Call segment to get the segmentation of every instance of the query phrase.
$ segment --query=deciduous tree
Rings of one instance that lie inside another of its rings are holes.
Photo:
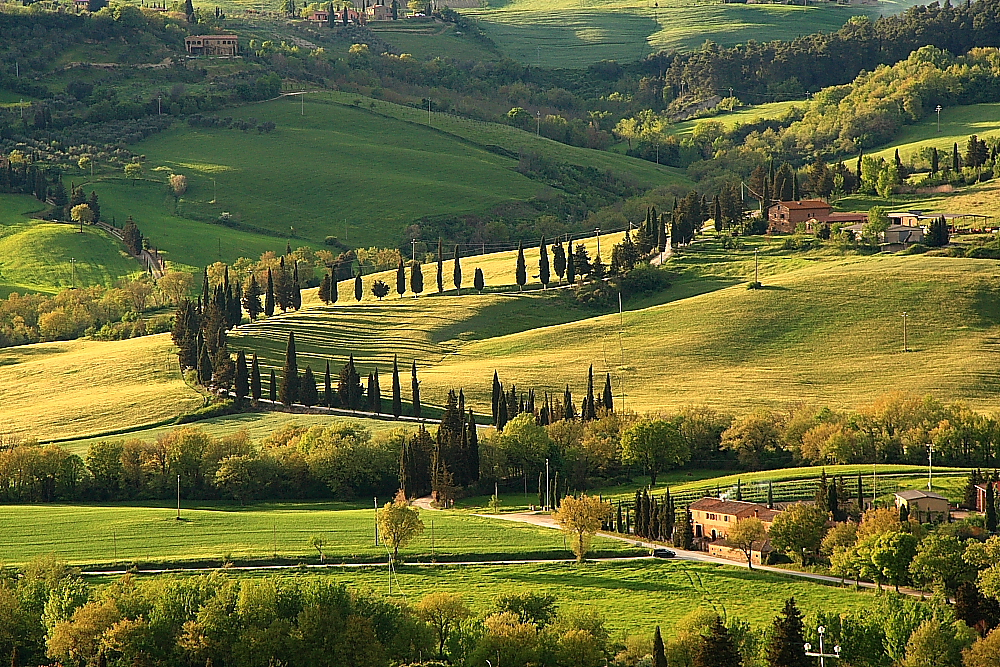
[[[398,553],[401,548],[405,548],[409,543],[423,532],[424,526],[417,509],[410,506],[403,492],[399,492],[393,501],[385,504],[378,512],[378,520],[379,533],[386,546],[391,550],[393,563],[399,561]]]
[[[592,538],[601,528],[604,522],[611,514],[611,505],[596,497],[582,494],[578,497],[568,496],[563,498],[555,517],[562,529],[571,539],[572,549],[577,558],[577,562],[582,562],[589,550]]]

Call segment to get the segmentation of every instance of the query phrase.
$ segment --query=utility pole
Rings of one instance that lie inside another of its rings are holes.
[[[305,93],[303,92],[300,96],[300,113],[303,117],[304,115],[304,99]]]
[[[431,123],[431,102],[430,98],[427,98],[427,103],[428,125],[432,124]]]
[[[549,460],[547,457],[546,462],[546,479],[545,502],[545,506],[544,511],[548,511],[550,506],[550,492],[549,469]]]
[[[824,626],[819,626],[817,630],[819,635],[819,648],[818,652],[812,652],[812,645],[808,643],[804,644],[805,654],[811,657],[819,657],[820,661],[820,667],[825,667],[825,658],[831,658],[840,659],[841,646],[837,645],[833,646],[833,654],[826,654],[824,650],[824,637],[826,629]]]
[[[943,107],[939,104],[938,104],[935,109],[937,116],[937,132],[939,133],[941,132],[940,121],[940,114],[942,110]]]
[[[158,115],[162,115],[162,110],[161,106],[162,96],[158,96],[157,100],[158,102]]]
[[[177,478],[177,512],[176,519],[179,520],[181,519],[180,510],[180,476],[178,473]]]
[[[932,491],[932,459],[934,451],[935,451],[933,443],[929,443],[927,447],[928,447],[928,483],[927,487],[928,491]]]
[[[75,265],[76,261],[75,257],[70,257],[71,267],[71,282],[73,287],[75,288]]]
[[[540,137],[540,111],[536,109],[536,137]]]
[[[902,316],[903,318],[903,334],[904,352],[908,352],[907,329],[907,312],[903,312]]]
[[[597,255],[599,258],[600,254],[600,228],[596,228],[595,231],[596,236],[597,240]]]
[[[414,263],[415,261],[415,245],[417,241],[416,239],[412,239],[411,242],[412,249],[411,250],[411,258]]]

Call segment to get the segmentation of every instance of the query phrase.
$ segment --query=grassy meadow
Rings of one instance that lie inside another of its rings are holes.
[[[0,349],[0,433],[6,436],[47,440],[94,435],[165,422],[203,405],[203,397],[185,384],[181,377],[168,333],[115,342],[81,340],[45,343]]]
[[[981,139],[1000,134],[1000,102],[990,104],[979,104],[944,108],[941,113],[941,128],[939,133],[937,126],[937,114],[931,111],[917,124],[905,126],[897,135],[893,142],[879,151],[871,153],[875,157],[892,158],[898,148],[902,160],[907,163],[912,157],[917,157],[922,149],[936,147],[941,153],[942,165],[949,164],[953,146],[956,142],[963,155],[970,135],[977,134]]]
[[[575,0],[542,3],[537,0],[490,0],[484,9],[464,9],[459,11],[479,20],[482,27],[506,55],[527,64],[549,67],[584,67],[601,60],[634,61],[661,50],[694,50],[708,40],[726,47],[752,40],[763,42],[779,39],[786,40],[820,31],[836,31],[853,16],[896,13],[915,3],[910,0],[886,2],[874,7],[721,4],[694,0],[661,0],[655,3],[632,0],[601,0],[594,2]]]
[[[786,101],[769,103],[744,107],[729,113],[723,113],[712,117],[695,119],[684,121],[670,125],[666,130],[671,134],[680,137],[692,135],[697,125],[703,122],[717,122],[722,124],[727,130],[731,130],[738,126],[755,122],[762,119],[769,119],[780,118],[793,109],[807,107],[808,101]]]
[[[139,265],[125,254],[124,249],[118,242],[96,228],[86,227],[81,235],[75,226],[32,220],[32,214],[42,209],[41,204],[29,195],[0,195],[0,299],[12,292],[37,292],[52,293],[71,286],[111,285],[118,279],[139,271]]]
[[[218,503],[186,503],[182,497],[182,520],[178,521],[173,501],[125,504],[23,505],[0,506],[0,526],[6,538],[0,546],[0,561],[9,564],[24,563],[39,555],[51,554],[74,565],[104,565],[133,562],[154,563],[217,562],[226,557],[238,560],[280,559],[319,563],[318,553],[309,543],[313,535],[324,537],[327,562],[385,562],[386,548],[374,544],[374,511],[369,503],[307,502],[270,503],[243,507]],[[451,561],[541,558],[573,558],[560,531],[451,511],[423,511],[424,532],[400,553],[406,561],[429,561],[434,557]],[[645,554],[624,541],[596,537],[594,546],[599,556]]]
[[[339,365],[352,352],[365,373],[376,363],[385,374],[395,353],[404,365],[418,359],[425,401],[440,400],[449,388],[463,387],[475,410],[488,413],[491,376],[496,368],[504,382],[560,393],[568,382],[579,400],[590,363],[598,374],[612,373],[616,396],[625,391],[625,406],[646,411],[667,410],[697,403],[739,413],[762,405],[783,406],[795,401],[838,408],[859,408],[891,389],[967,401],[980,410],[996,408],[996,353],[991,343],[997,332],[997,279],[992,261],[919,256],[846,256],[825,252],[787,252],[761,239],[760,270],[765,289],[749,292],[744,283],[753,273],[753,254],[720,250],[709,242],[666,263],[677,279],[673,287],[620,316],[576,306],[567,290],[523,293],[424,297],[354,302],[350,285],[341,284],[341,300],[334,306],[313,306],[240,329],[233,337],[232,346],[257,351],[267,365],[281,366],[287,331],[296,330],[301,365],[321,366],[328,358]],[[902,312],[907,311],[910,354],[902,352]],[[433,288],[433,265],[425,268],[425,284]],[[509,253],[505,270],[512,278],[514,259]],[[476,264],[469,257],[463,264],[467,276]],[[452,263],[445,262],[446,286]]]

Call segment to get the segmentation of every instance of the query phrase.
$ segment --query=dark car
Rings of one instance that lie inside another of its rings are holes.
[[[667,559],[676,557],[676,553],[672,550],[664,548],[658,548],[654,549],[652,554],[654,558],[665,558]]]

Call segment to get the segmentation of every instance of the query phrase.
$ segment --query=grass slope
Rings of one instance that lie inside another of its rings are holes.
[[[0,415],[0,434],[43,440],[81,436],[158,423],[201,406],[203,398],[188,387],[181,378],[168,334],[115,342],[103,342],[84,340],[47,343],[0,349],[0,402],[4,407]]]
[[[587,367],[593,363],[597,374],[612,373],[616,394],[626,391],[626,406],[641,410],[666,410],[699,403],[738,413],[763,405],[782,406],[797,400],[847,409],[866,404],[890,389],[934,394],[946,400],[964,399],[980,409],[997,407],[997,291],[1000,287],[992,261],[914,256],[844,257],[764,251],[761,262],[766,290],[748,291],[742,283],[753,270],[753,260],[727,262],[723,252],[691,252],[667,264],[682,275],[673,290],[690,297],[619,314],[591,317],[568,306],[559,294],[441,296],[357,304],[343,299],[337,306],[309,308],[244,328],[232,343],[259,352],[266,362],[280,367],[288,330],[295,328],[300,352],[316,368],[327,357],[338,363],[352,352],[366,371],[377,363],[384,374],[396,352],[406,366],[415,357],[420,365],[424,401],[440,401],[448,389],[462,387],[478,412],[489,412],[489,386],[494,369],[520,387],[561,392],[568,381],[580,400]],[[901,312],[908,311],[910,355],[901,352]],[[433,290],[433,267],[425,270],[425,283]]]
[[[332,562],[381,562],[386,558],[385,546],[376,546],[373,537],[374,512],[369,504],[325,503],[276,503],[242,507],[219,504],[182,502],[182,521],[177,521],[172,502],[141,505],[25,505],[0,507],[0,525],[6,538],[0,546],[0,560],[9,564],[23,563],[39,555],[54,553],[58,558],[77,565],[114,563],[117,542],[117,562],[169,562],[219,560],[225,553],[236,559],[269,559],[275,556],[318,563],[318,554],[308,541],[312,535],[324,536],[326,558]],[[426,531],[400,552],[404,559],[429,561],[433,554],[448,560],[525,558],[573,558],[560,531],[448,511],[421,512]],[[641,553],[625,542],[597,537],[594,548],[608,555],[630,555]]]
[[[873,156],[891,159],[898,148],[904,162],[917,155],[924,148],[936,147],[942,153],[941,160],[942,166],[950,163],[953,145],[957,142],[960,152],[964,155],[969,136],[976,133],[982,139],[1000,133],[1000,103],[959,106],[943,109],[941,113],[941,131],[937,130],[937,114],[931,112],[918,124],[905,126],[891,144],[877,152],[872,153]]]
[[[804,108],[809,103],[802,101],[786,101],[755,105],[739,109],[731,113],[725,113],[712,117],[695,119],[679,122],[668,127],[669,132],[679,137],[690,136],[698,124],[704,122],[719,122],[728,130],[732,130],[738,125],[745,125],[763,119],[772,119],[781,117],[794,108]]]
[[[86,227],[81,235],[77,228],[69,225],[32,221],[30,215],[41,208],[37,199],[23,195],[0,195],[0,297],[5,297],[11,292],[55,292],[71,286],[111,285],[117,280],[140,270],[139,265],[126,255],[118,242],[96,228]]]
[[[393,592],[413,602],[432,592],[451,592],[460,594],[477,614],[489,613],[498,594],[529,590],[534,593],[555,595],[560,611],[572,614],[598,612],[612,631],[647,634],[654,623],[660,625],[665,636],[670,636],[677,621],[695,609],[712,609],[723,615],[743,619],[759,629],[768,628],[789,597],[794,597],[801,610],[808,615],[821,611],[861,611],[871,606],[872,594],[728,566],[701,564],[682,561],[640,561],[620,563],[559,564],[449,568],[401,568],[393,582]],[[332,572],[326,575],[346,584],[368,588],[383,594],[388,594],[388,581],[384,571],[365,569]]]
[[[859,7],[720,4],[675,0],[661,0],[654,8],[650,3],[633,0],[561,0],[543,3],[535,0],[489,2],[489,8],[460,11],[478,19],[485,30],[507,55],[524,63],[549,67],[583,67],[601,60],[635,61],[655,51],[696,49],[708,40],[727,47],[753,39],[762,42],[780,39],[786,40],[819,31],[836,31],[852,16],[890,14],[916,3],[909,0],[883,3],[879,8]]]

